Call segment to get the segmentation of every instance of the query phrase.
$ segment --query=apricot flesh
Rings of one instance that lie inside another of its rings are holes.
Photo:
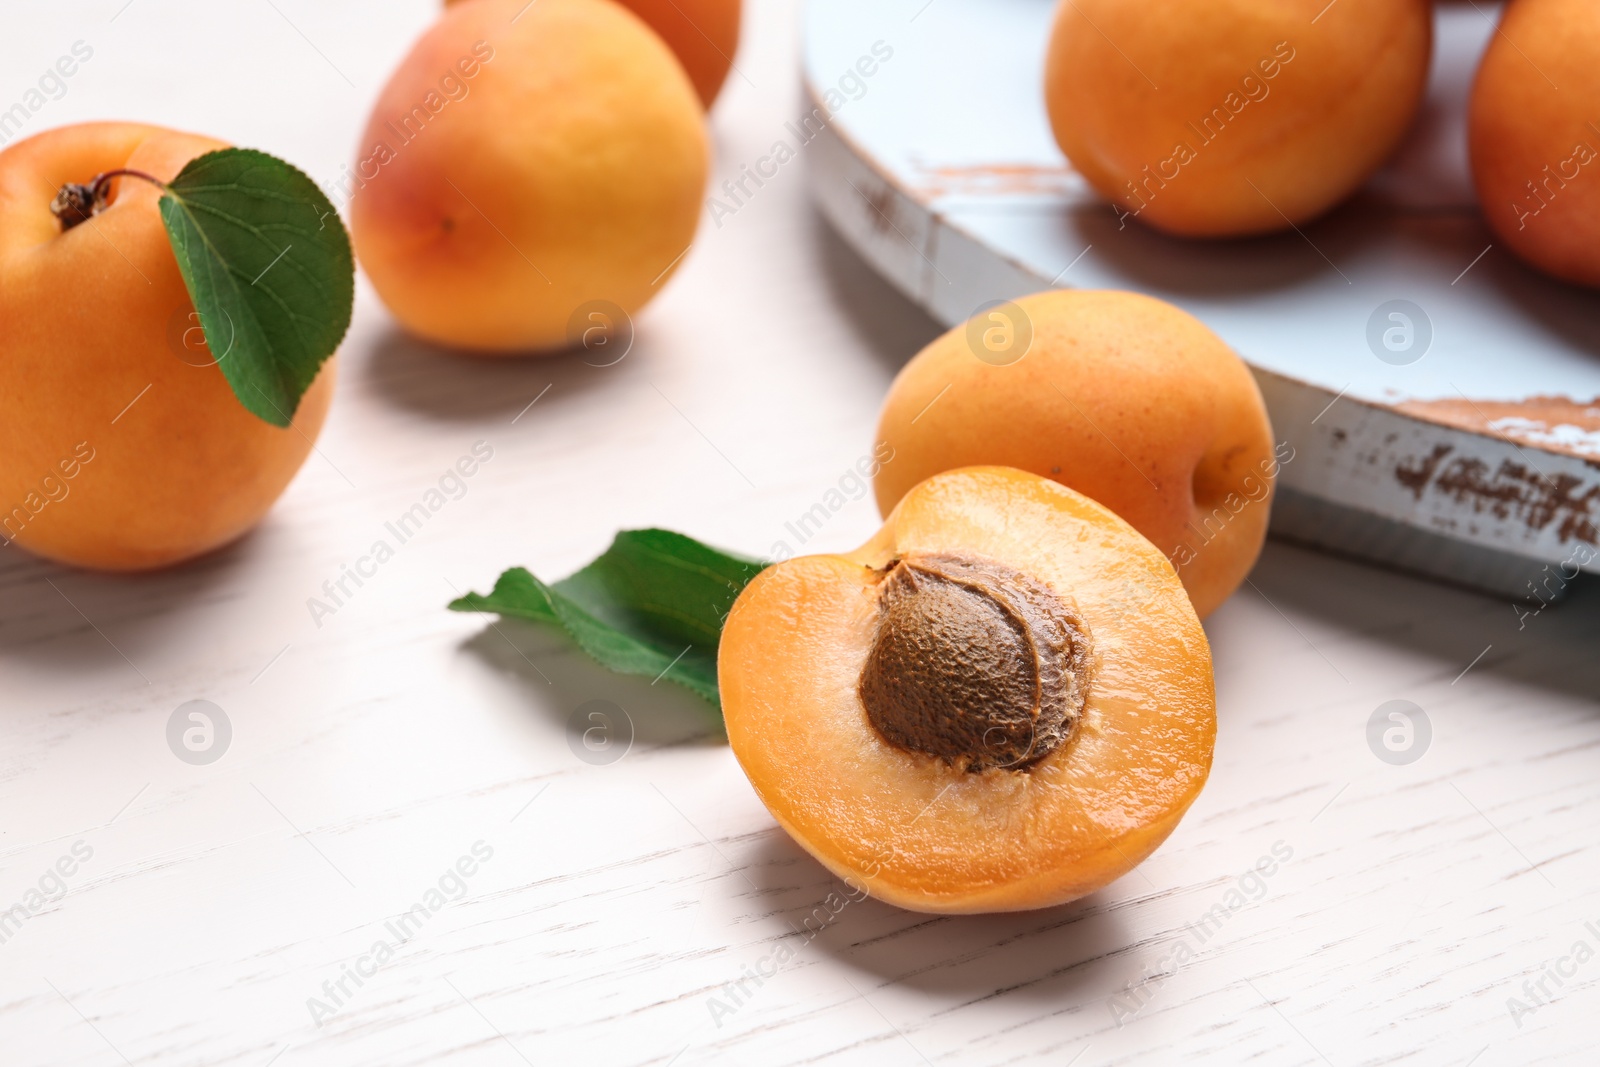
[[[617,0],[638,16],[666,42],[683,66],[705,108],[711,107],[728,75],[739,43],[742,0]],[[449,6],[466,0],[446,0]]]
[[[1322,214],[1356,190],[1390,154],[1413,121],[1425,90],[1432,45],[1432,2],[1426,0],[1171,0],[1062,0],[1052,29],[1046,61],[1045,98],[1056,140],[1076,170],[1123,214],[1178,236],[1236,236],[1286,229]]]
[[[875,897],[912,910],[948,913],[1018,910],[1062,904],[1109,884],[1148,856],[1171,832],[1207,780],[1214,742],[1215,708],[1208,643],[1181,584],[1160,551],[1109,510],[1060,484],[1008,467],[975,467],[936,475],[906,494],[875,537],[852,554],[804,556],[767,568],[742,592],[728,619],[719,648],[719,683],[730,745],[752,785],[779,824],[828,869]],[[1077,623],[1082,657],[1069,668],[1083,700],[1071,729],[1042,758],[981,768],[894,743],[878,731],[864,704],[861,681],[882,625],[884,583],[900,562],[928,558],[983,560],[1028,577],[1065,605]]]
[[[1264,401],[1249,369],[1212,331],[1188,314],[1155,298],[1117,291],[1053,291],[1030,296],[953,329],[928,345],[901,370],[891,386],[879,419],[878,438],[893,454],[873,479],[879,510],[886,515],[915,484],[940,471],[977,464],[1007,465],[1057,480],[1109,507],[1158,546],[1175,565],[1201,617],[1208,615],[1244,581],[1264,545],[1277,469],[1292,453],[1276,454]],[[992,330],[1019,326],[1010,352],[993,353],[984,347]],[[1015,325],[1005,316],[1021,312]]]
[[[127,167],[170,181],[190,159],[227,145],[209,138],[135,123],[90,123],[51,129],[0,151],[0,321],[5,323],[0,379],[0,534],[42,557],[99,570],[139,570],[172,564],[210,551],[240,536],[263,517],[310,453],[329,406],[334,375],[331,358],[304,395],[289,428],[274,427],[249,412],[235,397],[204,339],[157,208],[160,190],[145,181],[117,179],[108,206],[91,220],[64,232],[49,207],[56,190],[68,182],[86,183],[102,172]]]
[[[703,113],[689,79],[666,45],[641,20],[608,0],[475,0],[447,8],[400,64],[381,94],[360,144],[351,206],[352,240],[360,263],[390,311],[408,331],[436,343],[489,354],[548,351],[572,346],[596,308],[609,324],[644,307],[682,262],[695,233],[710,159]]]
[[[1600,134],[1594,102],[1600,98],[1600,9],[1583,0],[1515,0],[1506,9],[1497,34],[1492,38],[1477,74],[1469,106],[1469,143],[1474,179],[1486,219],[1498,237],[1524,260],[1555,277],[1586,286],[1600,286]]]

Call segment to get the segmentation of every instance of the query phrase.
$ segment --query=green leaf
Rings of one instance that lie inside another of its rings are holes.
[[[720,708],[716,672],[716,653],[723,621],[742,588],[768,564],[722,551],[677,533],[657,528],[620,532],[604,554],[568,578],[547,585],[521,566],[504,571],[489,595],[470,593],[450,603],[450,610],[490,612],[560,625],[591,656],[614,672],[675,680]]]
[[[256,150],[229,148],[208,153],[190,161],[166,188],[158,204],[167,233],[211,351],[237,397],[249,411],[273,425],[288,426],[306,389],[343,338],[350,320],[354,289],[354,266],[349,238],[332,204],[309,177],[285,162]]]

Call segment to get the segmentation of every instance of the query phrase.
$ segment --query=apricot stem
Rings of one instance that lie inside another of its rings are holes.
[[[88,220],[105,208],[109,182],[118,177],[133,177],[152,183],[164,191],[169,187],[159,179],[145,172],[128,168],[119,168],[100,173],[89,183],[64,183],[53,200],[50,208],[64,232]]]

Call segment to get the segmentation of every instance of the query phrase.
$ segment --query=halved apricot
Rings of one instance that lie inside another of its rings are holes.
[[[824,865],[858,889],[908,910],[948,913],[1018,910],[1060,904],[1092,892],[1132,869],[1168,836],[1207,780],[1215,733],[1215,703],[1208,642],[1182,584],[1162,552],[1107,508],[1051,480],[1009,467],[970,467],[933,476],[906,493],[878,534],[852,554],[799,557],[766,569],[737,598],[719,648],[719,684],[729,742],[749,780],[778,823]]]

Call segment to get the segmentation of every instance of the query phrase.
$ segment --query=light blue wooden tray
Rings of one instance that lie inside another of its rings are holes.
[[[1119,217],[1072,171],[1051,137],[1042,100],[1042,60],[1055,3],[1047,0],[810,0],[806,15],[804,73],[814,135],[803,149],[815,198],[835,227],[874,268],[943,323],[960,323],[983,304],[1056,286],[1132,289],[1171,300],[1210,324],[1253,366],[1279,436],[1296,450],[1283,472],[1272,527],[1279,534],[1503,593],[1549,599],[1563,584],[1550,575],[1600,568],[1600,296],[1538,276],[1494,242],[1474,202],[1465,160],[1464,105],[1468,85],[1499,10],[1493,5],[1439,5],[1436,57],[1426,113],[1399,156],[1356,200],[1299,233],[1229,243],[1169,239]]]

